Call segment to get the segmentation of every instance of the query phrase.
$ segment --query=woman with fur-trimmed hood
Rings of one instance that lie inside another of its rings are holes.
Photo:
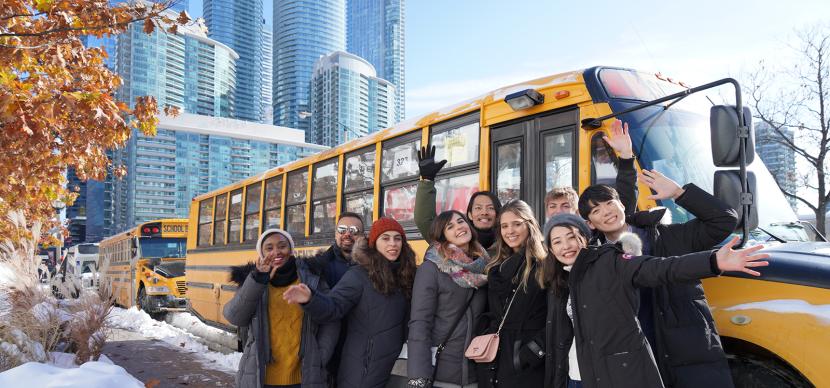
[[[305,314],[320,322],[336,322],[343,319],[349,329],[345,338],[336,380],[338,388],[384,388],[390,378],[392,369],[404,343],[414,276],[416,268],[414,252],[407,242],[405,232],[398,222],[384,216],[374,222],[368,239],[360,239],[355,246],[352,257],[358,265],[351,266],[330,293],[315,291],[303,283],[293,286],[284,296],[291,303],[301,304]]]
[[[305,262],[293,256],[294,243],[289,233],[281,229],[268,229],[261,234],[256,246],[258,257],[257,262],[231,268],[231,280],[239,285],[234,297],[224,306],[223,314],[230,323],[239,327],[248,327],[248,333],[236,378],[236,388],[284,387],[326,388],[328,379],[325,366],[331,356],[339,334],[339,325],[335,323],[319,324],[312,320],[297,306],[286,303],[282,296],[288,288],[301,282],[316,290],[327,290],[328,286],[319,276],[311,271]]]
[[[760,245],[745,249],[731,250],[738,238],[733,239],[717,251],[706,251],[668,258],[641,256],[642,243],[637,235],[626,232],[621,235],[618,244],[588,245],[591,233],[587,223],[577,215],[560,214],[551,218],[545,225],[546,246],[555,261],[549,274],[548,309],[545,354],[545,387],[564,388],[598,387],[635,388],[664,386],[649,344],[637,318],[639,303],[637,289],[718,276],[724,271],[740,271],[756,276],[761,275],[750,268],[768,265],[766,261],[760,261],[770,255],[754,253],[764,247]]]

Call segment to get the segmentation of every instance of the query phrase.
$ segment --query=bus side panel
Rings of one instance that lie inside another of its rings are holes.
[[[825,307],[830,299],[830,290],[776,282],[728,277],[720,277],[704,280],[704,288],[721,337],[729,337],[739,339],[759,346],[773,353],[788,363],[818,387],[830,387],[830,373],[823,369],[830,364],[830,321],[815,314],[818,309]],[[724,349],[729,353],[731,349]]]

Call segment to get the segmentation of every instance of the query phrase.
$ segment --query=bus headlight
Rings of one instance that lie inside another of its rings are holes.
[[[151,279],[152,283],[157,284],[159,281],[159,279],[155,277],[154,277],[152,278]]]
[[[151,293],[169,293],[170,291],[168,287],[166,286],[149,286],[148,288],[148,292]]]

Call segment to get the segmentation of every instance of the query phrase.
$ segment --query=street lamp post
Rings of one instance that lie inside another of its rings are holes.
[[[64,242],[63,237],[63,233],[61,225],[61,217],[60,212],[67,206],[64,202],[60,200],[53,200],[52,203],[52,207],[56,210],[57,214],[57,218],[60,225],[56,228],[59,240],[59,244],[56,248],[56,256],[55,258],[57,266],[58,262],[62,257],[62,247]]]

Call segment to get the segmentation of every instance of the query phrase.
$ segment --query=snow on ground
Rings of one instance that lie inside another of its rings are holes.
[[[791,299],[782,299],[778,300],[772,300],[742,304],[724,309],[730,311],[756,309],[779,313],[798,313],[811,315],[823,323],[830,325],[830,304],[824,305],[813,305],[803,300]]]
[[[236,373],[242,353],[237,352],[225,354],[209,350],[207,346],[199,342],[193,334],[164,322],[160,322],[153,319],[145,312],[136,308],[124,309],[115,307],[108,319],[113,327],[138,333],[147,338],[160,340],[179,348],[197,354],[208,368],[218,365],[222,370],[232,373]]]
[[[74,354],[52,352],[50,356],[50,364],[30,362],[4,372],[0,373],[0,387],[15,388],[19,387],[58,388],[81,387],[86,388],[109,388],[113,387],[136,388],[143,388],[144,384],[130,375],[124,368],[113,364],[111,360],[102,355],[99,361],[91,361],[79,366],[74,365]]]
[[[237,349],[237,336],[221,329],[207,325],[191,314],[186,312],[172,312],[167,314],[165,321],[170,324],[213,343],[219,344],[230,349]]]

